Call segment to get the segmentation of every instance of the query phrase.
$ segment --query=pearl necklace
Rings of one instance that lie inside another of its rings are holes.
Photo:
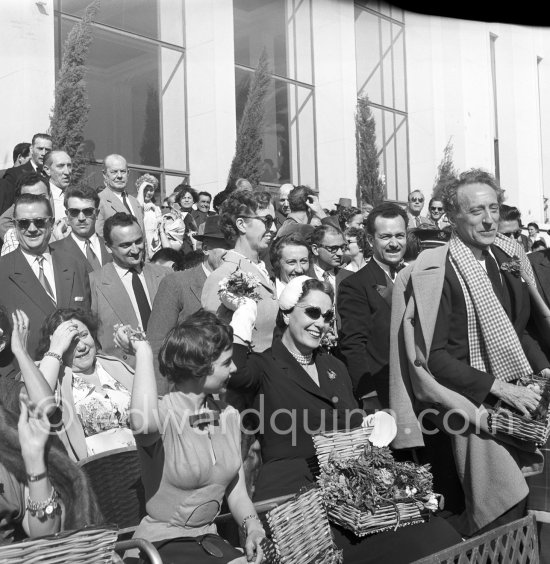
[[[289,351],[291,355],[295,358],[298,363],[303,366],[311,364],[313,355],[313,352],[310,353],[306,355],[303,355],[298,353],[294,353],[291,351]]]

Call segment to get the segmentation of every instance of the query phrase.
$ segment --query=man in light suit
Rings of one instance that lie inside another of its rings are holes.
[[[406,249],[406,234],[408,219],[406,212],[397,204],[385,202],[375,207],[368,216],[366,226],[368,240],[373,250],[373,257],[364,267],[341,282],[337,298],[337,305],[341,320],[340,341],[340,349],[351,377],[355,396],[363,399],[363,406],[368,412],[389,407],[389,360],[391,305],[393,286],[397,272],[403,265],[403,259]]]
[[[84,266],[70,255],[48,245],[53,223],[52,208],[49,199],[42,195],[22,194],[15,203],[14,217],[19,245],[16,250],[0,258],[0,304],[9,315],[19,308],[25,311],[30,321],[27,349],[33,357],[39,340],[40,328],[45,318],[57,308],[75,308],[90,309],[90,289],[86,272]]]
[[[142,230],[134,216],[123,212],[118,212],[106,219],[104,227],[105,242],[113,257],[113,262],[90,274],[90,281],[92,296],[92,311],[98,316],[100,323],[98,338],[104,354],[116,356],[134,367],[135,358],[127,355],[115,346],[113,335],[115,324],[128,324],[136,330],[139,326],[145,331],[147,330],[151,307],[162,279],[170,270],[166,267],[145,263],[145,242]]]
[[[112,262],[112,256],[108,251],[103,239],[97,235],[95,228],[100,199],[96,191],[89,186],[81,185],[76,187],[71,187],[66,190],[64,198],[67,223],[71,230],[69,235],[53,243],[52,246],[72,255],[83,263],[88,273],[100,269],[107,263]]]
[[[148,325],[147,336],[153,350],[158,393],[163,395],[167,390],[167,382],[165,378],[159,378],[158,363],[158,353],[168,332],[180,322],[201,308],[201,296],[203,288],[209,274],[221,264],[222,257],[230,246],[219,228],[219,215],[213,215],[207,217],[204,223],[204,231],[202,235],[198,234],[192,236],[201,242],[201,248],[205,256],[201,264],[183,271],[168,274],[161,282],[154,301]]]
[[[136,217],[140,227],[144,232],[143,213],[143,209],[135,197],[128,194],[126,190],[128,179],[128,170],[126,160],[121,155],[111,154],[106,157],[104,161],[103,177],[106,188],[99,193],[100,200],[99,212],[97,218],[96,229],[99,234],[103,236],[103,227],[107,218],[118,212],[130,213]]]

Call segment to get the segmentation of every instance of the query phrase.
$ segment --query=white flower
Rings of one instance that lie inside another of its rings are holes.
[[[425,508],[426,508],[431,511],[436,511],[439,507],[438,501],[436,496],[435,494],[431,494],[429,498],[424,504]]]

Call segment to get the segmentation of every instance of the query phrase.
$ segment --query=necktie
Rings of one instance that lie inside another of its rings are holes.
[[[36,257],[36,261],[38,262],[39,266],[39,273],[38,278],[40,283],[52,301],[55,306],[56,302],[53,291],[49,282],[45,275],[44,270],[43,261],[44,263],[45,257],[41,255]]]
[[[486,250],[481,253],[485,258],[485,262],[487,274],[490,280],[495,294],[504,307],[504,297],[502,281],[499,270],[498,266],[495,259],[491,256],[487,250]]]
[[[122,198],[124,206],[127,208],[129,214],[132,215],[133,215],[132,209],[131,208],[128,202],[127,195],[126,191],[123,191],[122,194]]]
[[[85,244],[86,256],[88,261],[92,267],[94,271],[101,268],[101,264],[99,260],[93,250],[89,239],[86,239]]]
[[[401,262],[399,264],[395,265],[390,265],[389,267],[390,271],[390,275],[392,282],[394,281],[397,274],[397,273],[405,267],[405,263]]]
[[[139,312],[140,314],[142,327],[144,331],[146,331],[149,317],[151,312],[150,306],[144,289],[140,278],[136,270],[131,269],[132,277],[132,285]]]

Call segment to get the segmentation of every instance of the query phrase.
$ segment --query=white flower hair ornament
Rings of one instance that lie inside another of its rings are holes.
[[[278,301],[280,310],[284,311],[288,311],[293,309],[299,301],[303,292],[303,285],[305,281],[313,279],[312,277],[304,275],[293,278],[293,279],[288,282],[281,294]]]

